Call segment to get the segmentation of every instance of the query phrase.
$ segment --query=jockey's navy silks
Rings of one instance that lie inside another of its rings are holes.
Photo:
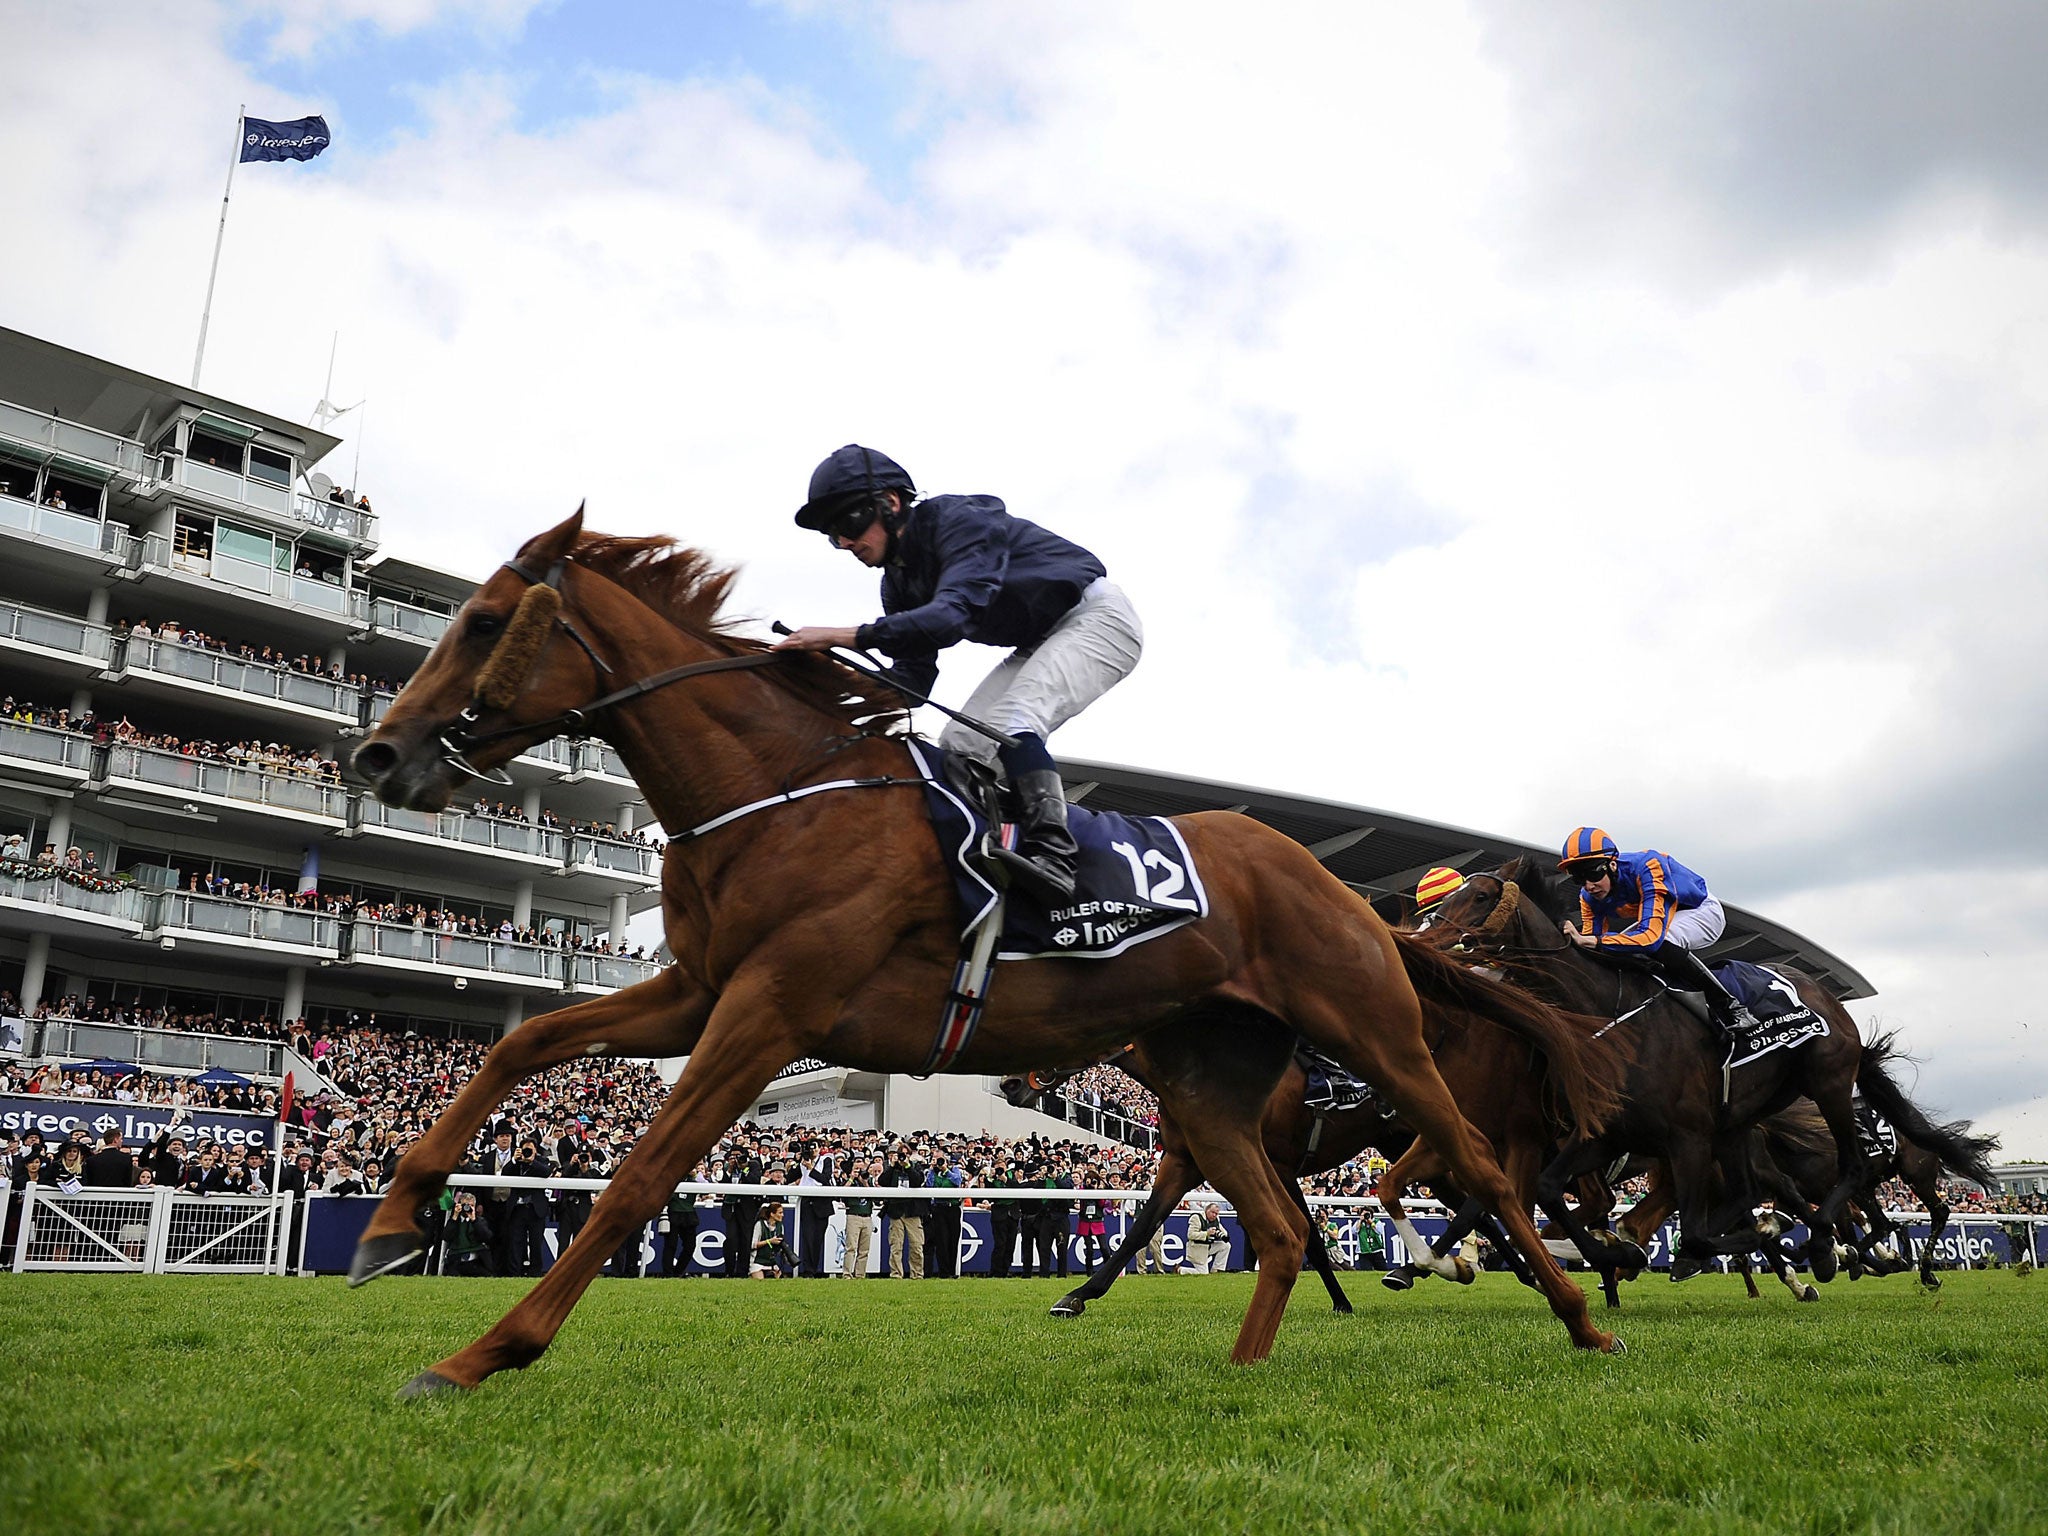
[[[938,675],[937,652],[962,640],[1011,649],[1034,647],[1092,583],[1107,573],[1094,554],[1028,521],[1010,516],[1000,498],[984,495],[939,495],[925,498],[910,509],[883,574],[881,588],[884,617],[859,628],[856,644],[889,653],[906,682],[927,693]]]

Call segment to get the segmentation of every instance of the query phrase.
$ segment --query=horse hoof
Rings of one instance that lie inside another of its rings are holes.
[[[1670,1280],[1674,1283],[1682,1282],[1705,1272],[1705,1266],[1699,1261],[1689,1257],[1681,1256],[1674,1259],[1669,1272]]]
[[[461,1393],[469,1389],[429,1368],[420,1373],[403,1387],[398,1394],[401,1400],[412,1400],[440,1395]]]
[[[1405,1292],[1413,1288],[1414,1281],[1413,1276],[1403,1270],[1396,1269],[1383,1274],[1381,1284],[1390,1291]]]
[[[1051,1307],[1049,1315],[1056,1318],[1069,1318],[1081,1316],[1085,1310],[1085,1302],[1076,1294],[1070,1294],[1062,1298]]]
[[[416,1232],[404,1232],[365,1238],[359,1242],[353,1255],[347,1278],[348,1288],[357,1288],[375,1279],[402,1269],[417,1259],[424,1252],[424,1239]]]
[[[1798,1300],[1803,1303],[1818,1302],[1820,1294],[1817,1288],[1809,1284],[1802,1287],[1798,1295]]]
[[[1461,1256],[1453,1260],[1454,1271],[1453,1280],[1460,1285],[1471,1285],[1476,1278],[1477,1269]]]
[[[1624,1340],[1618,1334],[1610,1337],[1609,1343],[1604,1352],[1612,1357],[1619,1357],[1627,1354],[1628,1350]]]
[[[1339,1303],[1333,1303],[1333,1310],[1336,1315],[1343,1316],[1353,1316],[1356,1309],[1347,1301]]]
[[[1922,1275],[1921,1282],[1924,1288],[1931,1291],[1941,1289],[1942,1281],[1938,1275],[1930,1273]]]

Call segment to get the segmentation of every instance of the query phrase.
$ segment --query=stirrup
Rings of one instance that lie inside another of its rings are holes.
[[[1076,876],[1070,872],[1060,875],[1046,868],[1016,849],[993,845],[987,849],[989,857],[1009,874],[1013,883],[1020,883],[1051,907],[1073,900],[1076,888]]]

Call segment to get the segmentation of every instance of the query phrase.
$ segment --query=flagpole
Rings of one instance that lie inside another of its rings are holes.
[[[239,105],[234,148],[229,167],[206,297],[195,355],[192,383],[194,390],[199,387],[204,350],[222,245],[234,171],[240,159],[246,115],[246,103]]]

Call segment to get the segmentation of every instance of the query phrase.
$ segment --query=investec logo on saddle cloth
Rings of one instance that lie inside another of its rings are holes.
[[[1768,968],[1741,961],[1727,961],[1715,967],[1715,973],[1759,1022],[1760,1027],[1732,1043],[1728,1066],[1732,1068],[1755,1060],[1774,1051],[1795,1046],[1828,1033],[1828,1025],[1801,1002],[1794,985],[1786,978]]]
[[[1131,817],[1072,806],[1068,824],[1079,846],[1076,895],[1072,901],[1048,912],[1017,887],[1009,888],[997,958],[1005,961],[1050,957],[1106,959],[1209,914],[1209,902],[1199,872],[1176,826],[1161,817]],[[963,937],[977,925],[996,900],[996,889],[972,861],[988,823],[945,781],[942,752],[932,745],[912,739],[908,744],[924,783],[927,808],[954,880],[963,916]]]

